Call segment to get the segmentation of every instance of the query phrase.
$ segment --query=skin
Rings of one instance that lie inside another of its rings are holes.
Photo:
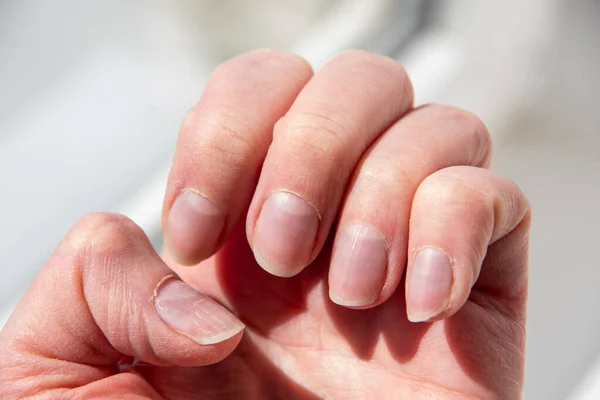
[[[490,162],[490,137],[484,125],[472,114],[452,107],[436,105],[413,108],[411,83],[400,65],[384,57],[357,51],[339,54],[316,74],[297,56],[270,50],[257,50],[225,62],[215,72],[202,97],[184,119],[165,198],[163,219],[166,247],[159,258],[141,230],[125,217],[111,213],[84,216],[70,231],[33,282],[0,335],[0,397],[4,399],[201,399],[320,399],[521,399],[523,381],[530,205],[514,183],[486,169]],[[266,215],[270,203],[281,206],[290,213]]]

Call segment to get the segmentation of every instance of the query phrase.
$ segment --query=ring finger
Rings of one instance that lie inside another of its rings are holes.
[[[450,107],[434,105],[416,109],[389,129],[365,154],[355,171],[343,205],[334,245],[332,261],[329,274],[330,296],[333,301],[344,306],[362,308],[377,305],[389,298],[398,285],[406,265],[409,227],[413,197],[420,183],[428,176],[441,169],[456,165],[487,166],[490,158],[490,138],[486,128],[479,119],[467,112]]]

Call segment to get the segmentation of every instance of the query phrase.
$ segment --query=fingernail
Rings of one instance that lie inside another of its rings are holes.
[[[220,304],[208,297],[199,293],[179,279],[172,278],[159,285],[154,301],[156,309],[161,319],[173,329],[202,345],[207,345],[221,342],[234,336],[244,329],[244,324]]]
[[[256,224],[253,242],[253,248],[257,262],[268,272],[276,276],[289,277],[297,274],[309,263],[319,224],[319,215],[315,207],[296,195],[288,192],[280,192],[272,193],[264,203]]]
[[[415,257],[414,262],[408,274],[407,291],[407,307],[408,319],[413,322],[420,322],[427,321],[445,311],[449,304],[453,280],[453,273],[450,259],[448,255],[440,249],[432,247],[428,247],[420,250]]]
[[[188,265],[197,263],[210,256],[215,250],[225,223],[225,216],[219,208],[204,196],[193,190],[188,189],[181,192],[173,204],[168,217],[168,226],[167,245],[173,253],[178,262]]]
[[[336,239],[330,271],[329,281],[330,285],[329,294],[332,301],[340,305],[357,307],[370,305],[378,299],[386,278],[388,255],[388,250],[386,242],[382,235],[371,226],[360,224],[353,224],[344,229]]]

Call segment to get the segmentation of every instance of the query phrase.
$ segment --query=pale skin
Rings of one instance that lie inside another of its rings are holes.
[[[141,230],[127,218],[112,214],[94,214],[84,217],[72,228],[33,282],[0,335],[0,398],[5,399],[490,399],[521,399],[523,383],[530,206],[515,183],[489,170],[491,140],[485,126],[472,114],[449,106],[431,105],[414,108],[410,80],[400,65],[384,57],[363,52],[346,52],[332,59],[316,73],[298,56],[271,50],[258,50],[236,57],[217,68],[199,102],[185,115],[162,209],[165,250],[158,256]]]

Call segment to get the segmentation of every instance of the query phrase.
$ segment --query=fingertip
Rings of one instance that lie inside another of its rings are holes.
[[[272,142],[274,125],[287,112],[299,93],[312,76],[311,66],[300,57],[277,50],[261,49],[242,54],[219,65],[215,70],[203,93],[201,100],[187,114],[182,125],[170,174],[168,180],[162,216],[166,248],[181,265],[194,265],[214,254],[246,211],[252,198],[265,156]]]
[[[240,342],[242,337],[245,330],[245,326],[243,324],[232,329],[225,331],[219,333],[209,337],[205,337],[195,340],[198,344],[203,345],[214,345],[223,343],[224,344],[230,340],[232,344],[236,344]]]
[[[340,297],[340,296],[330,290],[329,293],[329,297],[332,302],[340,306],[352,309],[365,309],[373,307],[379,296],[373,296],[375,297],[369,298],[349,299],[344,297]]]
[[[264,270],[270,274],[278,277],[285,278],[289,278],[295,276],[301,272],[305,267],[294,267],[296,268],[283,267],[272,262],[266,260],[258,250],[253,245],[253,251],[255,259],[258,265]]]

